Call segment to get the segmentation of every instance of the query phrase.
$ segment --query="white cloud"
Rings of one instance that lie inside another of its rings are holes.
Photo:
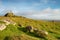
[[[39,0],[39,2],[34,2],[33,0],[32,6],[34,7],[38,6],[42,6],[46,4],[48,4],[49,0]]]
[[[47,8],[39,11],[37,10],[32,10],[20,11],[19,12],[15,9],[16,8],[12,9],[15,14],[15,15],[19,15],[24,16],[28,18],[37,19],[41,19],[54,20],[60,20],[60,9],[53,9],[49,7]]]
[[[60,9],[55,9],[54,8],[53,13],[60,14]]]
[[[60,9],[57,9],[47,8],[46,9],[39,11],[33,10],[30,12],[25,13],[27,12],[24,13],[26,14],[22,14],[23,16],[34,19],[40,19],[53,20],[60,20]]]
[[[53,9],[49,7],[45,9],[40,12],[41,13],[45,13],[56,14],[60,14],[60,9]]]

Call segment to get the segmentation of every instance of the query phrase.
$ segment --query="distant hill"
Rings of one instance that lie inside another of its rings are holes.
[[[8,13],[2,17],[0,17],[0,20],[7,19],[9,19],[17,23],[15,24],[17,25],[13,25],[11,24],[7,25],[7,28],[5,30],[1,31],[0,32],[0,40],[10,40],[12,37],[13,39],[12,40],[14,39],[15,40],[19,40],[20,37],[22,39],[20,40],[60,40],[60,22],[55,21],[57,22],[54,21],[50,21],[38,20],[40,21],[31,19],[25,17],[19,16],[15,16],[14,13]],[[48,32],[48,36],[45,38],[47,39],[39,37],[36,36],[32,33],[27,33],[23,31],[22,32],[22,28],[24,30],[23,28],[27,26],[32,26],[33,28],[37,28],[39,30],[43,30]],[[14,16],[14,17],[13,18],[13,16]],[[22,26],[19,26],[20,25]]]

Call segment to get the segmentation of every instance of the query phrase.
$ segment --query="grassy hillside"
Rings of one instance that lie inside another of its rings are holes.
[[[20,17],[0,17],[0,21],[1,19],[9,19],[12,20],[17,23],[15,26],[11,24],[7,26],[7,28],[5,30],[2,31],[0,31],[0,40],[8,40],[9,39],[9,40],[14,40],[9,38],[16,38],[16,40],[18,40],[18,38],[13,36],[19,36],[20,39],[22,40],[60,40],[60,22],[53,22],[53,21],[42,21],[42,20],[38,21],[36,20],[29,19],[21,16]],[[22,30],[24,30],[23,27],[25,27],[29,25],[31,26],[38,29],[38,30],[43,30],[48,32],[48,36],[46,37],[46,39],[45,38],[37,37],[37,36],[35,36],[33,33],[27,33],[23,31]],[[21,26],[18,26],[19,23]],[[1,23],[1,22],[0,22]],[[20,28],[20,29],[19,29]],[[22,30],[21,30],[22,29]]]

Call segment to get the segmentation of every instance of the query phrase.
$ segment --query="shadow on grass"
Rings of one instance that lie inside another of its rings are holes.
[[[3,39],[6,40],[21,40],[20,36],[7,36]]]
[[[9,40],[12,39],[8,36],[7,36],[3,39],[5,40]]]
[[[60,40],[60,37],[55,37],[59,40]]]
[[[27,32],[27,30],[23,27],[19,27],[21,28],[17,28],[20,30],[27,34],[27,35],[39,38],[46,40],[48,40],[44,37],[41,37],[36,34],[33,32]]]

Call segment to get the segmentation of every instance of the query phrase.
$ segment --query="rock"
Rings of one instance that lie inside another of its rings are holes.
[[[7,20],[2,20],[7,24],[5,25],[9,25],[10,24],[9,20],[5,19]]]
[[[48,32],[40,30],[40,31],[37,32],[37,35],[41,37],[46,37],[48,34]]]
[[[34,33],[37,33],[39,30],[35,28],[33,29]]]
[[[12,21],[11,20],[10,24],[16,25],[16,23]]]
[[[6,24],[7,25],[11,24],[16,25],[16,23],[11,20],[7,19],[6,19],[4,20],[3,20]]]
[[[3,24],[0,24],[0,29],[1,31],[5,29],[7,27]]]
[[[48,34],[48,32],[43,30],[39,30],[35,28],[33,30],[36,35],[40,37],[46,37]]]
[[[33,28],[30,26],[26,26],[26,31],[31,32]]]

